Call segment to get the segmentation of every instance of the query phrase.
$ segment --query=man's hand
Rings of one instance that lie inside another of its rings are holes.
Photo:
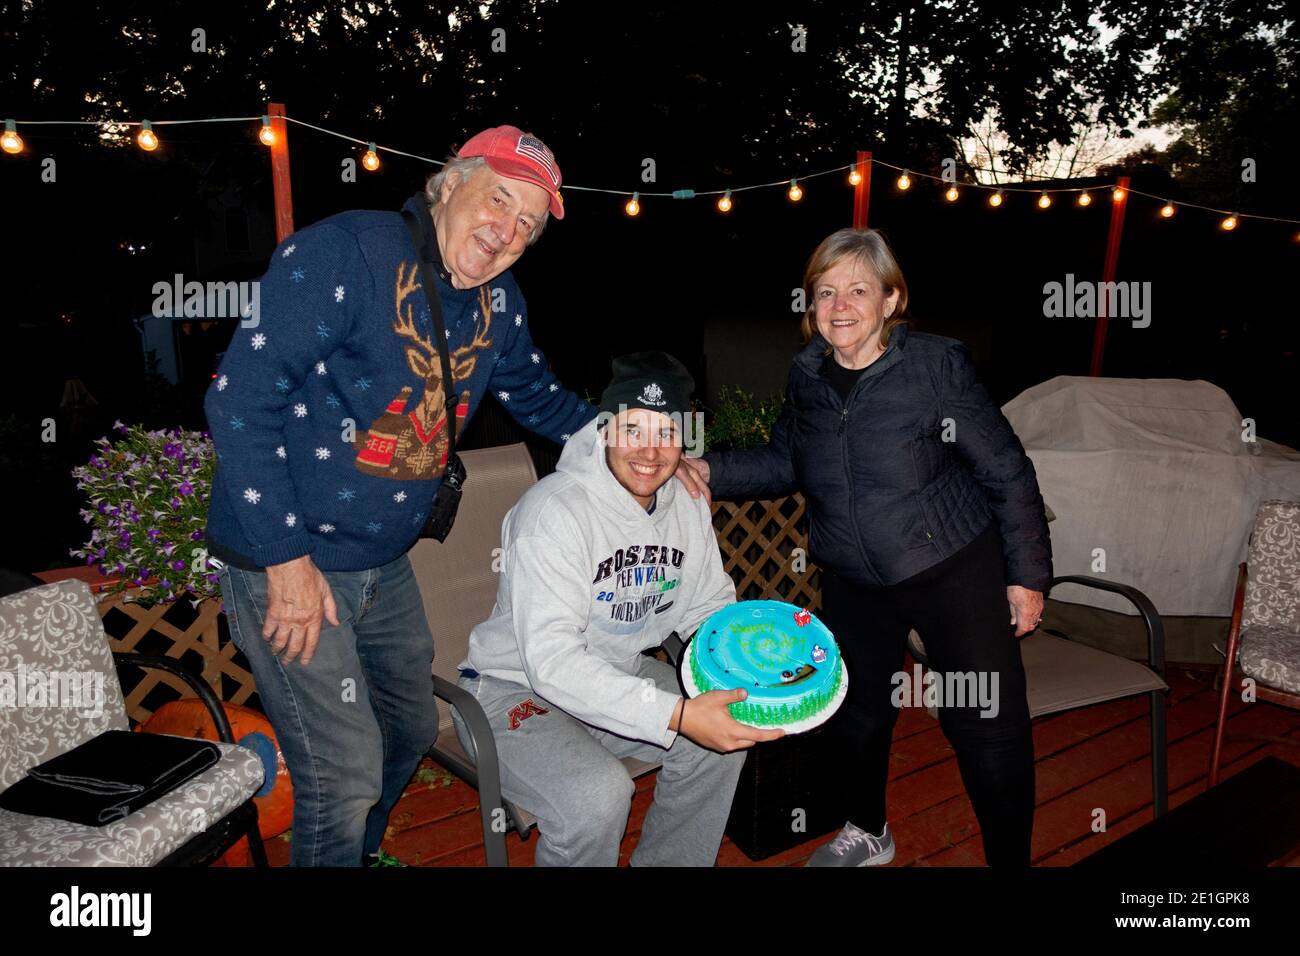
[[[314,655],[319,639],[322,617],[335,627],[339,624],[336,606],[331,590],[323,575],[307,554],[291,561],[267,567],[268,583],[268,604],[262,635],[270,643],[273,654],[280,655],[283,650],[282,662],[289,663],[299,656],[301,665],[309,664]]]
[[[1042,616],[1044,608],[1044,596],[1042,592],[1030,590],[1015,584],[1006,588],[1011,614],[1010,624],[1016,625],[1015,635],[1018,639],[1036,628]]]
[[[683,457],[679,461],[675,475],[682,483],[692,498],[698,498],[703,495],[706,503],[711,503],[711,494],[708,487],[710,468],[707,462],[702,459]]]
[[[778,739],[786,734],[783,729],[763,730],[737,722],[727,709],[728,705],[745,700],[748,695],[744,689],[710,691],[688,701],[684,699],[678,706],[681,710],[680,733],[702,747],[724,753],[750,748],[756,743]]]

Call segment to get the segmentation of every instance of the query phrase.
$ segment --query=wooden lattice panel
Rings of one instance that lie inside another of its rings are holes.
[[[820,609],[820,592],[818,570],[808,557],[807,522],[805,502],[801,494],[797,494],[773,500],[736,502],[716,501],[712,505],[714,527],[723,553],[724,567],[736,583],[738,600],[780,600],[816,611]],[[803,550],[802,570],[796,570],[795,548]]]
[[[231,703],[258,707],[255,681],[242,654],[229,638],[219,600],[207,599],[193,608],[186,602],[156,605],[146,608],[118,594],[103,600],[99,606],[113,651],[159,655],[176,659],[211,686],[219,699]],[[144,721],[166,700],[195,696],[182,680],[166,672],[130,668],[121,673],[128,717],[133,721]]]

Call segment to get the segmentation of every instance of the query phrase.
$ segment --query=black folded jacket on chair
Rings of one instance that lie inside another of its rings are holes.
[[[217,763],[221,751],[210,741],[165,735],[109,730],[65,753],[28,770],[26,776],[0,794],[0,808],[27,815],[51,817],[89,826],[102,826],[133,813]]]

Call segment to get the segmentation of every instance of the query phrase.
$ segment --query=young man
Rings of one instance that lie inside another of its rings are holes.
[[[691,376],[677,360],[661,352],[641,352],[614,359],[614,379],[601,397],[601,414],[567,441],[556,471],[531,488],[505,518],[502,531],[504,561],[493,616],[473,630],[459,685],[477,697],[489,720],[499,752],[503,793],[540,819],[536,865],[616,865],[634,787],[620,757],[663,762],[653,798],[632,865],[713,865],[744,758],[739,750],[782,735],[737,723],[726,706],[745,697],[744,691],[716,691],[685,701],[674,668],[642,654],[675,632],[687,638],[713,612],[735,601],[734,585],[723,568],[707,502],[692,498],[671,479],[682,456],[681,424],[690,414]],[[456,728],[469,753],[473,746],[457,714]]]

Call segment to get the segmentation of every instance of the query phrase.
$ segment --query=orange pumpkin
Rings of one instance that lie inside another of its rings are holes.
[[[260,834],[264,841],[287,831],[292,823],[293,795],[289,772],[275,734],[267,718],[259,712],[239,705],[224,703],[223,707],[229,720],[235,741],[258,754],[267,770],[267,778],[254,800],[258,810]],[[139,731],[214,740],[218,739],[215,727],[206,707],[196,697],[165,703],[146,721],[135,729]],[[248,866],[252,862],[246,839],[241,839],[214,864],[220,866]],[[274,761],[274,775],[269,771]]]

